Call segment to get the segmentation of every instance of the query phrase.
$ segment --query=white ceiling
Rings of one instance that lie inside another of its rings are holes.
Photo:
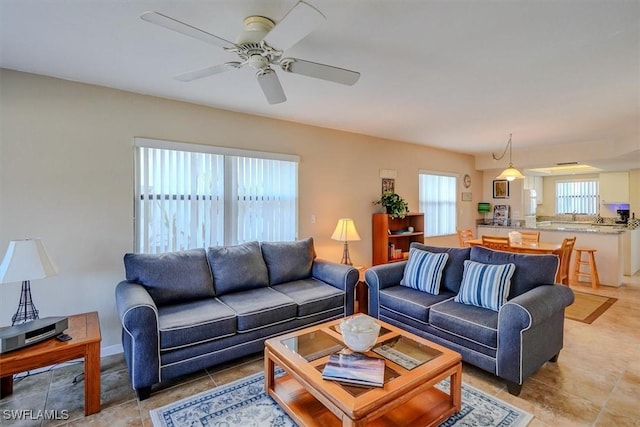
[[[288,101],[275,105],[268,105],[250,69],[235,70],[187,83],[174,80],[173,75],[237,59],[220,48],[142,21],[139,15],[152,9],[234,42],[241,30],[244,17],[260,14],[278,22],[298,0],[221,0],[205,1],[157,0],[0,0],[0,63],[1,67],[212,106],[225,109],[410,142],[482,156],[501,153],[512,132],[515,161],[518,150],[548,153],[537,161],[537,166],[547,166],[555,160],[548,156],[565,143],[572,147],[599,145],[617,147],[610,160],[640,166],[640,0],[575,1],[571,0],[524,1],[492,0],[307,0],[326,16],[326,22],[288,51],[284,55],[362,72],[355,86],[347,86],[278,71]]]

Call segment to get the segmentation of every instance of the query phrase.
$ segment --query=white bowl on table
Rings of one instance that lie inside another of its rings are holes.
[[[365,352],[371,349],[374,345],[378,337],[380,329],[380,325],[372,317],[365,315],[361,315],[345,319],[340,324],[340,329],[345,343],[353,352]]]

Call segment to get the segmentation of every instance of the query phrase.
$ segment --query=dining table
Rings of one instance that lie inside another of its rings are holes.
[[[513,243],[509,242],[509,249],[505,249],[506,251],[518,253],[541,254],[553,254],[560,255],[561,243],[539,242],[531,242]],[[468,240],[467,243],[470,246],[483,246],[482,238],[476,239]]]

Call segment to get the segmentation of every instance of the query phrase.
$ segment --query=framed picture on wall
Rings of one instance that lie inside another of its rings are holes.
[[[395,193],[395,179],[386,178],[382,178],[382,194],[389,192]]]
[[[493,199],[509,199],[509,181],[505,180],[493,180]]]

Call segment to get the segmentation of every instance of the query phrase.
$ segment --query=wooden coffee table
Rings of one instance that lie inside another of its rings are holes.
[[[338,327],[340,319],[269,339],[265,343],[265,386],[268,392],[291,417],[300,426],[436,426],[461,409],[461,387],[462,367],[460,354],[378,320],[382,327],[375,347],[366,355],[384,358],[386,367],[384,388],[365,388],[346,385],[322,379],[322,370],[327,361],[329,355],[345,349]],[[450,377],[449,394],[434,387],[438,382]],[[276,377],[276,365],[284,370],[284,374]]]
[[[0,354],[0,365],[1,397],[11,394],[13,390],[13,375],[22,372],[84,357],[84,380],[85,416],[99,412],[101,407],[100,396],[100,350],[101,334],[97,312],[68,316],[69,328],[64,332],[72,336],[72,340],[61,342],[54,338],[17,350]]]

